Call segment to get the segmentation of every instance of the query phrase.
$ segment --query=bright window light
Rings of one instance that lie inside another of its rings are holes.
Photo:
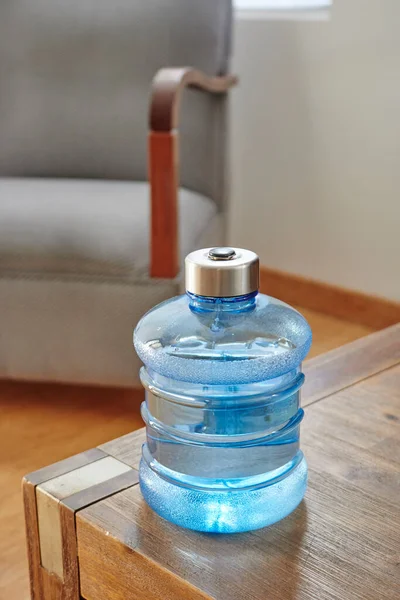
[[[260,10],[264,9],[271,10],[285,10],[308,9],[317,9],[329,6],[332,4],[332,0],[233,0],[237,9],[251,9]]]

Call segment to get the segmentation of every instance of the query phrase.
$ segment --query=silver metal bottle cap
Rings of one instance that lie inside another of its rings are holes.
[[[245,249],[224,247],[202,249],[192,252],[185,258],[185,285],[188,292],[207,297],[229,297],[246,295],[259,289],[259,257],[253,252]]]

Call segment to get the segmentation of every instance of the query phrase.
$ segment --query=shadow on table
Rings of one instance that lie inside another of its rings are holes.
[[[238,534],[204,534],[180,528],[162,519],[151,510],[140,496],[135,494],[137,503],[135,519],[137,526],[135,533],[136,543],[134,548],[149,556],[158,563],[211,597],[226,600],[293,600],[297,598],[301,584],[301,573],[308,557],[311,540],[311,535],[308,531],[307,505],[304,500],[290,516],[275,525],[253,532]]]

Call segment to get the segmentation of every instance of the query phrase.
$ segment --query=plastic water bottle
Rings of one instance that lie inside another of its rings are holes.
[[[134,336],[135,347],[145,366],[141,369],[141,379],[146,391],[146,399],[141,408],[147,431],[147,441],[143,446],[140,474],[141,491],[149,506],[161,516],[180,526],[200,531],[225,533],[246,531],[270,525],[291,513],[303,498],[307,483],[307,465],[299,446],[299,432],[303,414],[300,404],[300,389],[304,381],[300,366],[311,346],[311,329],[301,314],[283,302],[259,293],[259,259],[252,251],[235,248],[215,248],[196,251],[188,255],[185,262],[186,294],[163,302],[145,315],[138,324]]]

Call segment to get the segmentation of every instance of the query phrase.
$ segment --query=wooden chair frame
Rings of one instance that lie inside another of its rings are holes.
[[[237,83],[237,78],[232,75],[210,77],[199,71],[189,67],[181,68],[164,68],[158,71],[153,81],[150,105],[149,124],[149,177],[151,193],[150,275],[155,278],[175,278],[180,270],[178,246],[178,200],[179,178],[179,119],[182,94],[186,86],[212,93],[224,94]]]

